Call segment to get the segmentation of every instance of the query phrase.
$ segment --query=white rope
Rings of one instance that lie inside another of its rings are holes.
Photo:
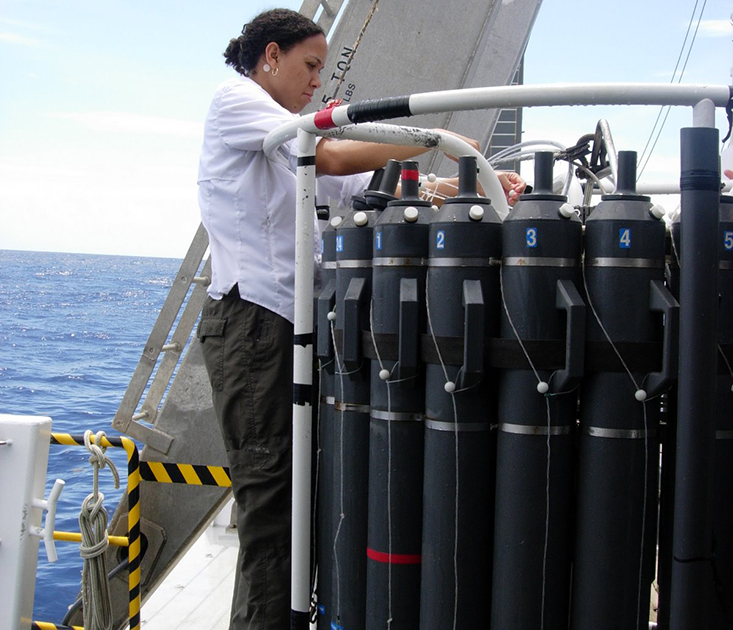
[[[84,434],[84,444],[90,454],[89,462],[93,467],[93,492],[85,498],[82,504],[79,517],[79,522],[82,539],[80,547],[80,555],[84,559],[81,585],[85,630],[112,630],[113,617],[107,569],[106,550],[108,546],[107,525],[108,515],[103,505],[104,495],[98,490],[98,471],[108,465],[114,477],[115,488],[119,488],[119,475],[113,462],[105,454],[107,448],[101,445],[106,433],[99,431],[92,442],[92,431],[88,430]]]
[[[340,455],[339,461],[340,475],[339,487],[340,495],[340,500],[339,521],[335,533],[334,531],[333,547],[334,564],[336,573],[336,603],[335,608],[337,616],[340,622],[341,609],[340,604],[340,588],[341,584],[340,575],[340,568],[337,550],[337,545],[342,525],[345,519],[344,508],[344,456],[343,452],[344,438],[344,414],[343,407],[339,410],[340,416],[340,431],[339,435],[340,449],[339,451]],[[342,365],[339,356],[335,336],[334,318],[329,317],[330,331],[334,349],[334,356],[336,364],[336,373],[340,376],[338,380],[342,399],[344,390]]]
[[[453,630],[457,630],[458,605],[459,593],[458,564],[459,524],[459,491],[460,487],[459,480],[460,472],[459,461],[458,421],[457,406],[455,395],[455,383],[451,382],[436,338],[432,322],[429,299],[429,285],[430,273],[426,273],[425,297],[426,309],[429,331],[446,381],[445,386],[450,383],[452,387],[444,387],[451,397],[454,419],[455,494],[454,509],[454,555],[453,559],[454,585]]]
[[[387,627],[389,628],[393,621],[392,596],[392,497],[391,489],[392,473],[392,422],[388,421],[387,425],[388,451],[387,491],[388,547],[388,554],[389,558],[388,567],[388,612]],[[378,348],[374,332],[373,321],[373,306],[374,302],[372,297],[370,301],[369,318],[369,325],[372,342],[380,369],[380,378],[385,369]],[[387,401],[388,413],[391,413],[391,395],[390,384],[392,372],[397,365],[396,362],[387,379],[383,379],[387,388]]]

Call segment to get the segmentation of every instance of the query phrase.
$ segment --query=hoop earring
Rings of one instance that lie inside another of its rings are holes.
[[[272,75],[273,77],[277,75],[279,70],[279,68],[277,67],[272,70]]]
[[[268,63],[264,63],[266,64],[263,64],[262,70],[266,73],[270,72],[271,68],[271,67]]]

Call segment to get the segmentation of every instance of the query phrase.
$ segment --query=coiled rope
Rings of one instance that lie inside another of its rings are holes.
[[[108,513],[103,506],[104,495],[99,491],[98,478],[100,469],[109,466],[115,480],[115,488],[119,488],[119,475],[113,462],[105,455],[106,447],[101,445],[106,433],[102,431],[97,432],[92,443],[92,430],[87,430],[84,434],[84,444],[90,454],[89,462],[93,468],[93,492],[85,498],[82,504],[79,517],[79,522],[82,539],[80,547],[80,554],[84,560],[81,585],[85,630],[112,630],[113,618],[107,567],[106,551],[109,544],[107,532]]]

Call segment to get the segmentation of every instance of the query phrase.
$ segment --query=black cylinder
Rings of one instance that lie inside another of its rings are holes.
[[[494,433],[496,402],[495,373],[486,371],[483,361],[483,340],[497,335],[500,308],[498,266],[501,254],[501,221],[488,200],[476,194],[476,159],[464,156],[460,159],[459,196],[447,200],[430,224],[427,282],[427,305],[432,326],[428,339],[431,355],[426,364],[424,486],[420,629],[441,630],[456,628],[485,628],[488,614],[486,598],[491,584],[491,536],[493,515]],[[434,350],[448,341],[454,348],[444,347],[440,355]]]
[[[402,199],[390,202],[375,225],[373,247],[373,299],[371,313],[371,331],[376,356],[371,362],[371,415],[370,419],[367,566],[367,610],[365,626],[368,630],[381,630],[386,627],[396,630],[417,629],[419,613],[420,547],[421,536],[424,374],[417,360],[419,333],[425,329],[424,286],[428,223],[433,214],[429,203],[418,198],[419,175],[416,162],[408,161],[402,164]],[[390,340],[393,346],[391,350],[384,344]]]
[[[578,380],[583,366],[572,367],[572,378],[561,378],[562,363],[554,370],[542,365],[545,358],[529,354],[540,367],[536,374],[526,359],[519,368],[502,370],[499,379],[496,491],[491,629],[554,630],[567,629],[572,555],[574,451]],[[544,152],[536,155],[534,193],[522,196],[503,224],[503,261],[502,274],[506,312],[502,311],[501,337],[514,341],[565,340],[568,317],[574,329],[568,342],[577,345],[578,357],[583,357],[585,314],[578,288],[582,285],[580,267],[582,223],[573,212],[559,213],[567,198],[551,194],[553,154]],[[538,378],[551,389],[544,393],[538,391]]]
[[[679,345],[682,373],[679,382],[678,397],[677,448],[672,580],[670,598],[670,629],[710,628],[715,579],[713,573],[713,498],[717,371],[717,328],[719,247],[718,243],[719,199],[718,131],[712,128],[686,128],[681,130],[681,236],[680,325]]]
[[[641,402],[636,394],[644,385],[648,373],[635,367],[627,356],[628,374],[620,359],[612,359],[598,371],[590,372],[583,380],[580,408],[575,557],[572,593],[571,629],[580,630],[590,627],[600,630],[648,630],[650,588],[654,577],[657,485],[659,452],[658,439],[659,401]],[[609,339],[623,358],[622,344],[637,344],[662,341],[662,317],[650,309],[653,292],[664,285],[665,229],[663,222],[652,215],[649,198],[634,194],[635,184],[629,177],[619,194],[605,196],[587,220],[585,236],[584,278],[589,309],[587,324],[589,340],[602,343]],[[633,155],[620,153],[619,160],[622,164]]]

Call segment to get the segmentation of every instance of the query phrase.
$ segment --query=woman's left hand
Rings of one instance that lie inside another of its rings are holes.
[[[519,200],[519,196],[522,194],[526,187],[526,182],[517,172],[496,172],[497,175],[506,195],[509,205],[512,206]]]

